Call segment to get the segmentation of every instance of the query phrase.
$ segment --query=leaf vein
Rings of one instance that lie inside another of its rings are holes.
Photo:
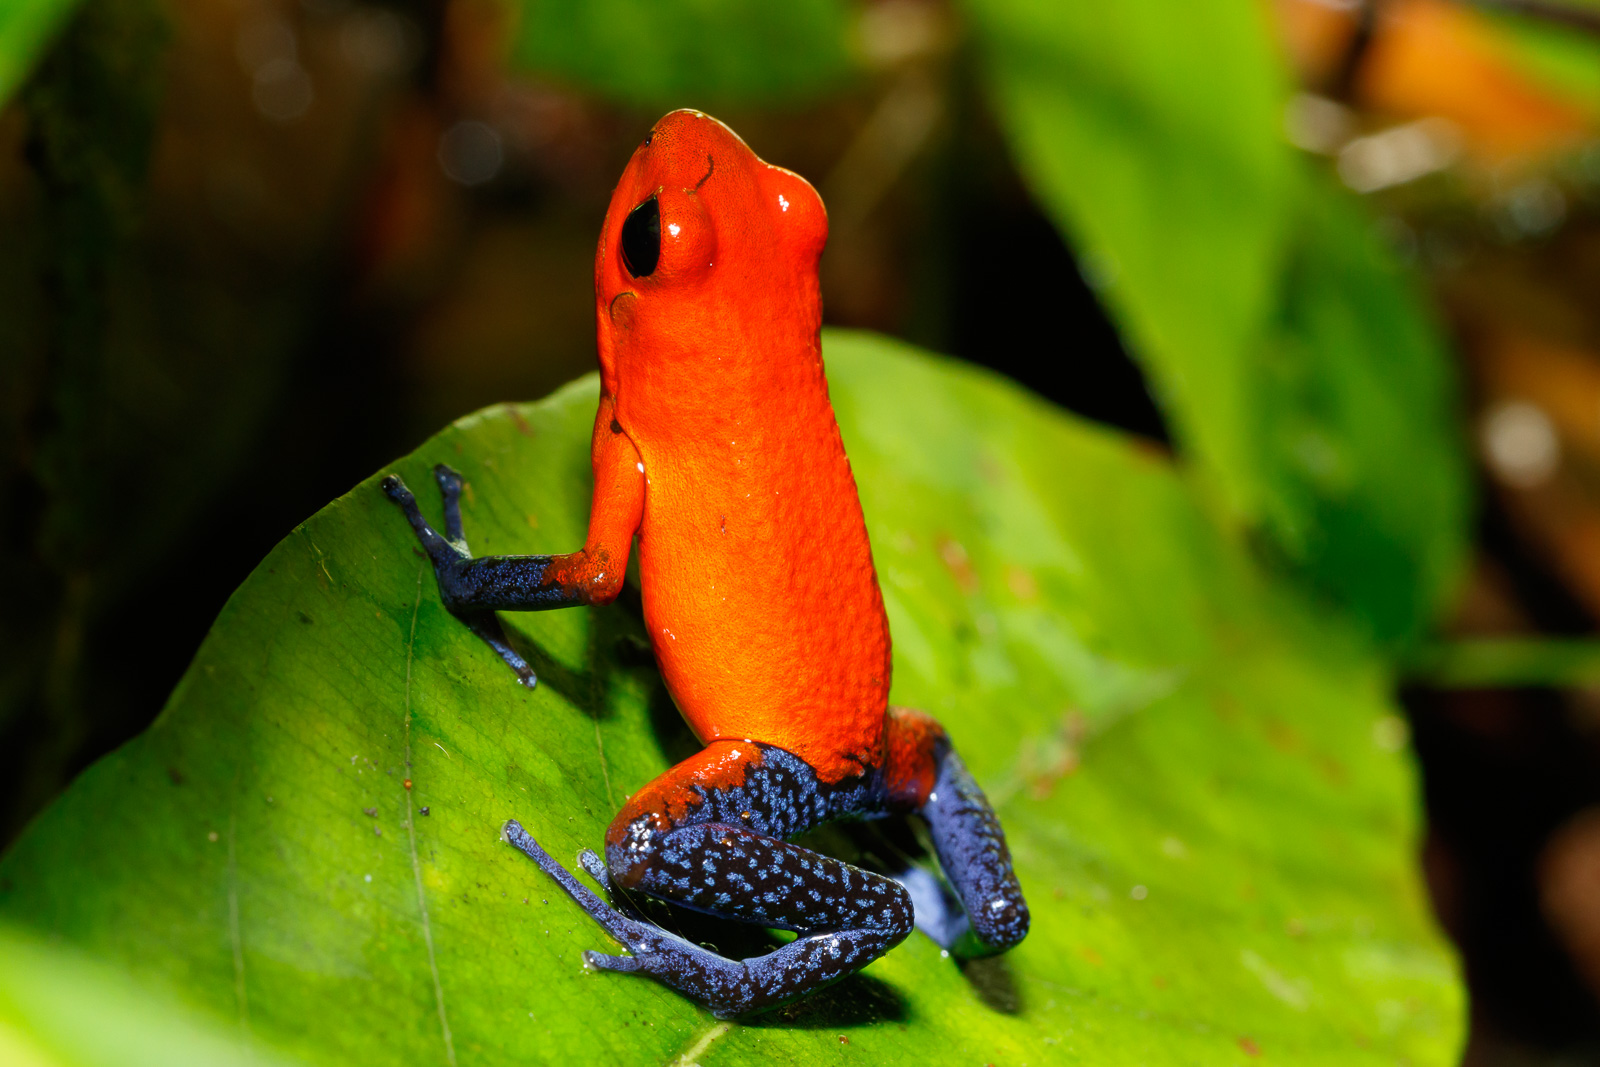
[[[247,1034],[250,1029],[244,958],[240,924],[236,854],[236,814],[230,801],[228,836],[228,894],[229,928],[233,957],[236,999],[241,1027]]]
[[[668,1063],[665,1067],[699,1067],[698,1058],[705,1053],[712,1043],[730,1031],[733,1023],[723,1022],[712,1027],[700,1036],[680,1054]]]
[[[433,984],[447,1062],[451,1067],[455,1067],[456,1059],[434,947],[415,837],[415,807],[411,789],[403,788],[407,806],[407,827],[411,861],[422,927]],[[417,578],[417,595],[414,603],[407,648],[405,686],[404,748],[406,775],[411,775],[412,666],[414,654],[416,627],[422,595],[423,568],[419,567]]]

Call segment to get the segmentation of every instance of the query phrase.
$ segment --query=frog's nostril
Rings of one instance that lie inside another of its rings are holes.
[[[633,301],[638,295],[632,291],[623,291],[614,296],[608,306],[608,316],[612,322],[621,325],[626,325],[628,320],[626,314]],[[618,317],[620,311],[625,314],[621,321]],[[630,299],[624,302],[625,297]]]

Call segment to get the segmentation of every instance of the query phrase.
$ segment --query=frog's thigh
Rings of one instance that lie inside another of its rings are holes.
[[[754,742],[715,742],[641,789],[613,822],[607,836],[607,862],[617,885],[725,918],[796,930],[859,928],[898,932],[909,915],[909,902],[896,882],[781,839],[811,828],[839,813],[861,811],[870,801],[866,785],[824,786],[804,762],[782,749]]]

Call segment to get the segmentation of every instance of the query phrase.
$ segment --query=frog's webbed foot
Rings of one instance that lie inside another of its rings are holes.
[[[415,497],[398,475],[389,475],[382,480],[381,487],[387,496],[400,507],[433,565],[443,590],[447,580],[457,577],[463,564],[472,557],[463,536],[459,504],[461,482],[458,474],[441,463],[434,470],[444,504],[446,536],[441,536],[420,513]]]
[[[913,904],[916,928],[922,931],[942,948],[948,950],[957,945],[969,931],[969,924],[965,911],[943,880],[927,869],[913,864],[891,876],[908,892]]]
[[[643,921],[630,917],[607,904],[552,859],[516,821],[507,822],[503,831],[507,839],[557,881],[582,909],[630,952],[626,957],[586,950],[585,964],[598,969],[646,974],[707,1006],[718,1017],[729,1018],[769,1009],[853,973],[903,939],[911,927],[909,902],[905,903],[900,921],[883,926],[803,933],[790,943],[766,955],[736,962]],[[700,827],[718,834],[735,832],[735,828]],[[588,860],[583,859],[584,866],[594,872]]]
[[[472,558],[464,536],[460,509],[461,479],[458,473],[442,463],[433,469],[443,502],[445,534],[437,532],[421,514],[414,496],[398,475],[388,475],[381,483],[382,490],[403,512],[433,566],[441,597],[447,609],[463,621],[469,629],[492,648],[513,670],[522,684],[531,688],[537,684],[536,674],[524,658],[511,647],[502,625],[493,611],[472,607],[462,593],[463,580]]]

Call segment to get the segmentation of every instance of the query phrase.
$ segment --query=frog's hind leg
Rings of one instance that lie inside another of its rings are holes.
[[[607,864],[614,884],[722,918],[798,932],[796,940],[763,956],[734,961],[622,913],[601,901],[550,859],[519,827],[508,823],[507,836],[567,890],[584,910],[630,951],[629,957],[586,953],[588,964],[605,969],[643,972],[709,1006],[719,1017],[733,1017],[774,1007],[852,974],[905,938],[913,927],[913,907],[905,889],[893,880],[781,840],[841,812],[858,810],[870,795],[865,785],[826,789],[803,761],[778,748],[744,742],[716,742],[640,790],[613,823],[607,838]]]
[[[885,779],[890,798],[896,808],[914,811],[926,819],[941,868],[959,900],[957,908],[934,877],[917,867],[898,877],[916,904],[916,925],[946,949],[962,959],[998,954],[1020,942],[1029,930],[1030,915],[1017,880],[1001,826],[988,801],[935,719],[913,708],[889,708]]]

